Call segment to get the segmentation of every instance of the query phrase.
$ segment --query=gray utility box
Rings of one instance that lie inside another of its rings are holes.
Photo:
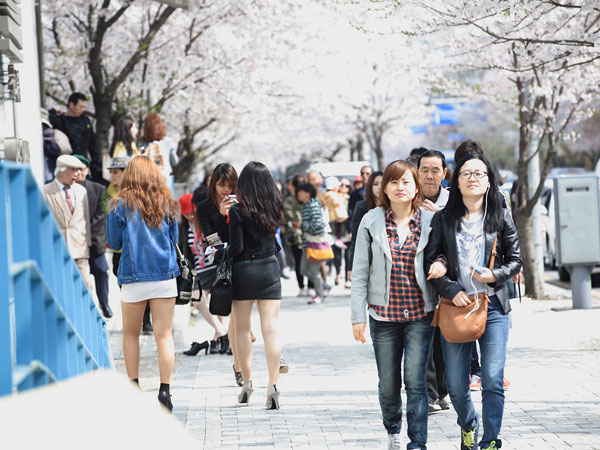
[[[561,266],[588,265],[594,265],[600,263],[600,209],[599,178],[595,175],[574,175],[554,178],[554,191],[556,218],[557,254],[557,264]]]
[[[586,309],[591,308],[591,273],[595,265],[600,263],[600,207],[599,176],[591,175],[562,176],[554,179],[555,219],[557,246],[557,265],[566,267],[571,275],[571,287],[573,295],[573,309]]]

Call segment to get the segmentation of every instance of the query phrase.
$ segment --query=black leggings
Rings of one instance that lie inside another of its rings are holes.
[[[295,267],[295,271],[299,288],[302,289],[304,288],[304,277],[301,270],[302,254],[302,248],[292,244],[291,248],[294,259]]]

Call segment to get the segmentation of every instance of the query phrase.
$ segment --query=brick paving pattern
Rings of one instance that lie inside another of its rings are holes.
[[[174,415],[197,441],[199,449],[232,449],[291,448],[296,449],[387,448],[387,436],[382,424],[377,394],[377,376],[371,343],[361,345],[352,339],[350,323],[349,290],[337,286],[324,304],[307,306],[307,297],[296,297],[295,280],[284,280],[284,298],[282,305],[280,329],[284,360],[290,365],[290,373],[281,375],[279,383],[281,411],[265,411],[266,364],[256,309],[253,315],[253,329],[258,339],[254,345],[254,393],[248,406],[237,406],[238,387],[234,383],[231,355],[200,355],[188,358],[180,353],[193,341],[211,339],[212,332],[200,316],[191,319],[188,307],[177,306],[175,325],[176,359],[172,387]],[[505,449],[600,449],[600,301],[594,300],[595,309],[584,311],[560,311],[570,306],[570,300],[534,301],[524,299],[522,304],[514,300],[506,375],[512,384],[506,395],[506,406],[501,436]],[[458,449],[459,430],[453,408],[429,416],[428,448],[444,450]],[[140,385],[149,394],[156,395],[159,380],[153,336],[142,336],[141,342]],[[116,316],[109,321],[110,339],[116,370],[125,373],[121,345],[121,328],[118,297],[115,293],[110,299]],[[568,291],[546,285],[556,298],[568,296]],[[472,392],[477,411],[481,412],[481,393]]]

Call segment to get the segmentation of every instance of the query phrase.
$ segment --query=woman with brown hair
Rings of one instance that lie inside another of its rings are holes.
[[[139,145],[142,153],[154,160],[157,165],[159,165],[164,176],[168,180],[172,171],[172,166],[177,165],[178,159],[175,150],[172,144],[167,138],[167,132],[164,123],[157,114],[153,113],[146,116],[143,123],[141,136]]]
[[[176,278],[180,273],[174,248],[178,238],[177,216],[180,205],[173,199],[157,166],[150,158],[140,155],[132,159],[123,173],[119,191],[111,201],[107,221],[107,238],[109,246],[114,249],[123,249],[118,271],[118,283],[121,289],[121,300],[123,327],[123,349],[127,373],[130,380],[139,385],[139,338],[145,306],[149,303],[154,321],[154,334],[158,350],[160,381],[158,399],[170,412],[173,408],[169,390],[174,360],[174,344],[172,334],[173,315],[177,290]]]
[[[355,339],[364,343],[368,316],[379,380],[379,399],[383,420],[389,439],[389,449],[401,449],[402,404],[401,391],[403,380],[406,393],[406,417],[409,442],[405,448],[426,449],[428,414],[428,397],[426,379],[426,367],[433,339],[433,329],[431,321],[437,301],[423,269],[424,251],[428,241],[433,213],[421,209],[422,200],[416,168],[403,161],[395,161],[386,168],[383,175],[379,200],[380,206],[367,212],[361,221],[357,235],[352,276],[352,328]]]
[[[222,243],[229,243],[229,238],[228,218],[230,209],[236,201],[234,193],[237,187],[238,174],[230,163],[222,163],[216,166],[211,176],[207,198],[196,205],[196,213],[199,225],[206,237],[216,234]],[[217,353],[226,354],[231,348],[234,358],[234,370],[237,384],[241,385],[242,377],[235,351],[235,329],[230,320],[228,333],[217,340],[211,341],[211,354]],[[212,272],[212,276],[201,280],[202,289],[211,289],[217,272]],[[224,322],[226,318],[220,317],[220,321]]]

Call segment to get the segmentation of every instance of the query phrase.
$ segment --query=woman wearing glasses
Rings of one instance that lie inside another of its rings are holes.
[[[501,448],[502,442],[498,437],[502,421],[504,406],[503,377],[509,326],[508,314],[511,309],[506,283],[521,270],[521,262],[518,236],[509,210],[504,207],[492,168],[483,155],[469,154],[459,161],[454,172],[448,202],[445,208],[434,216],[431,225],[432,229],[428,245],[425,251],[425,270],[438,294],[451,300],[458,307],[467,306],[471,301],[468,296],[486,292],[490,299],[485,333],[479,340],[481,355],[483,398],[483,439],[478,443],[479,416],[475,411],[470,395],[469,380],[471,351],[472,343],[454,344],[442,339],[448,388],[461,430],[461,450]],[[496,236],[497,240],[495,262],[492,269],[488,269]]]

